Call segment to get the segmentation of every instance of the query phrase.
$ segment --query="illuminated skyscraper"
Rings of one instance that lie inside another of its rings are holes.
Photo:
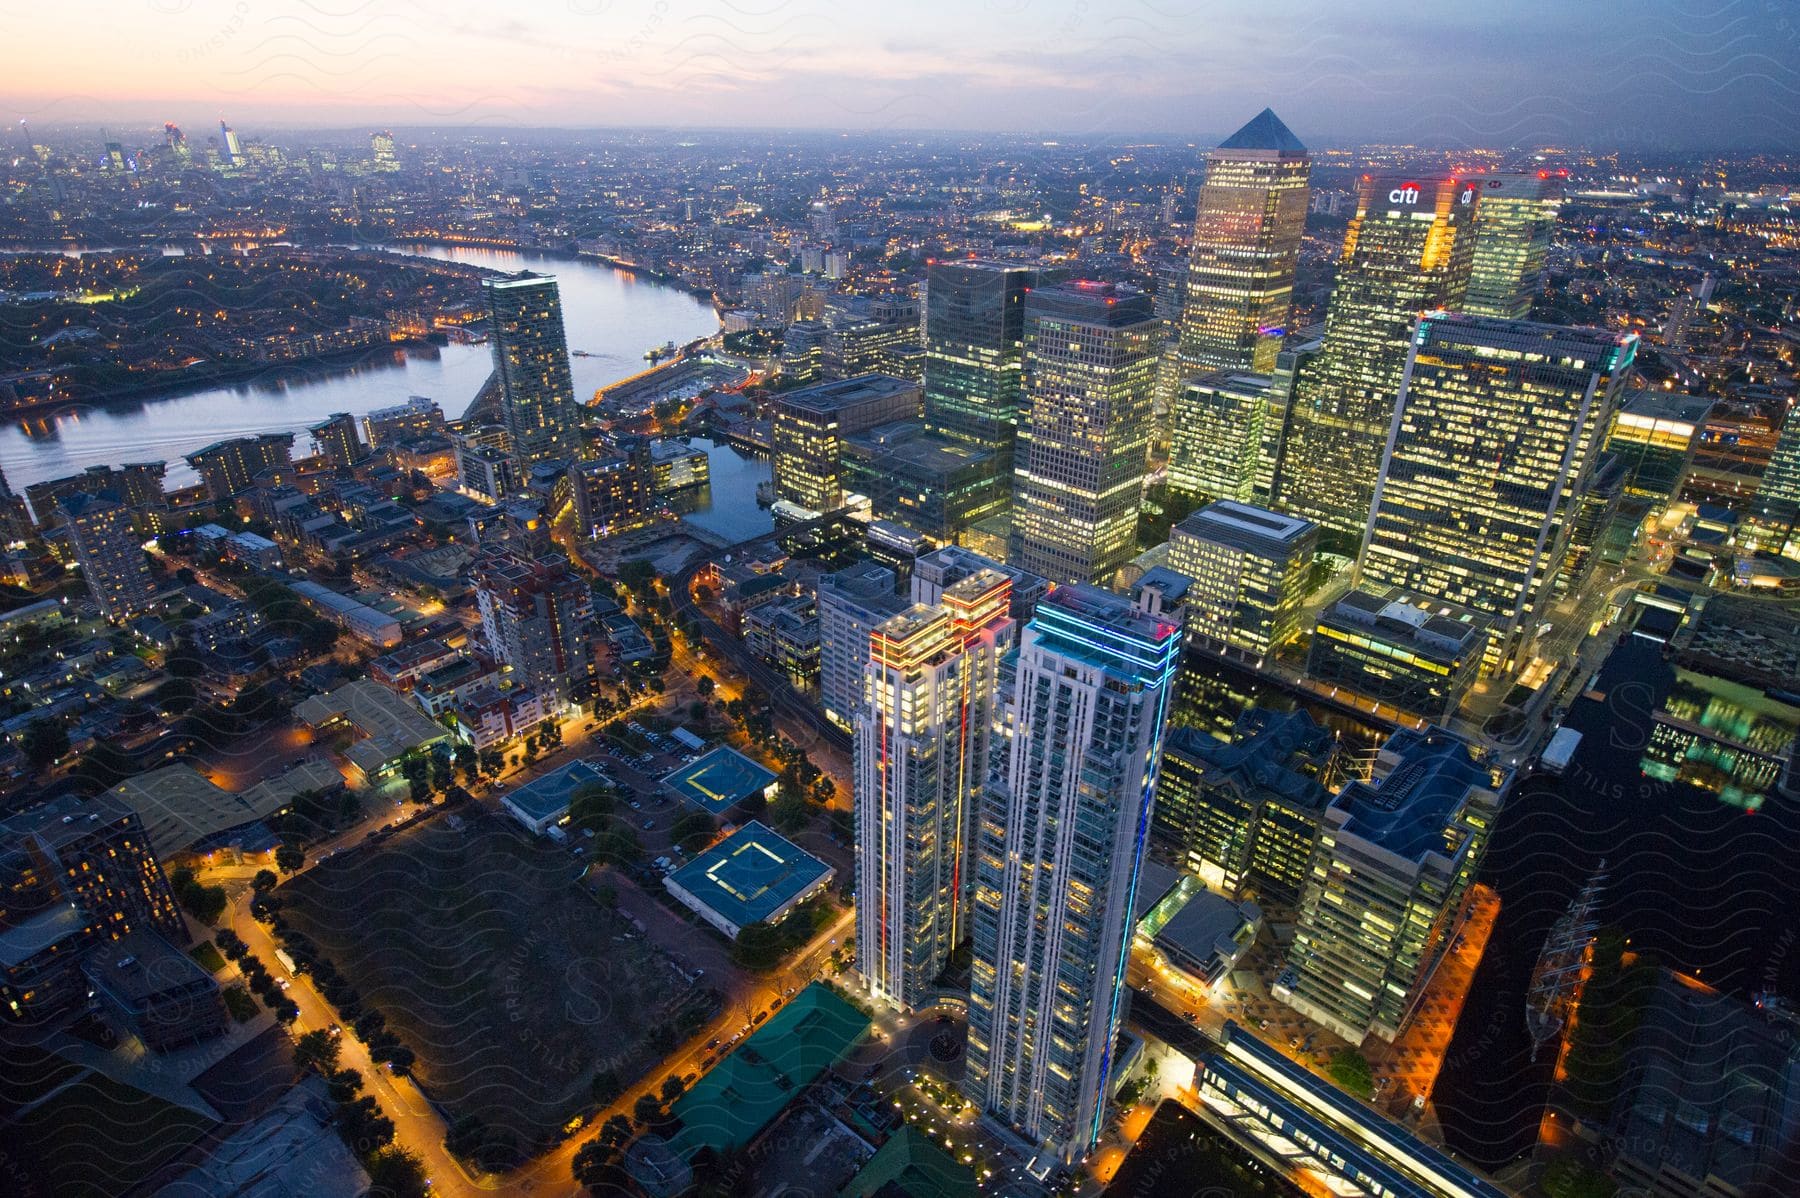
[[[1415,321],[1427,310],[1458,308],[1465,293],[1473,253],[1469,227],[1479,190],[1465,181],[1382,174],[1363,178],[1327,313],[1326,332],[1320,354],[1301,377],[1289,414],[1289,434],[1274,506],[1320,523],[1329,547],[1349,551],[1363,533]]]
[[[1550,598],[1565,557],[1577,502],[1598,458],[1601,439],[1635,359],[1636,336],[1492,318],[1435,313],[1422,318],[1408,362],[1359,562],[1359,576],[1369,583],[1451,603],[1490,619],[1489,672],[1516,661]]]
[[[378,172],[394,172],[399,170],[395,139],[390,131],[379,131],[370,134],[371,148],[371,168]]]
[[[858,968],[874,996],[910,1009],[920,1006],[956,946],[969,936],[968,900],[972,889],[971,846],[976,805],[988,774],[988,753],[994,727],[999,661],[1013,643],[1009,579],[995,570],[981,570],[947,588],[938,606],[917,605],[887,620],[871,633],[864,679],[867,701],[857,718],[855,756],[858,895]]]
[[[1008,714],[1010,733],[1005,764],[997,766],[983,796],[975,849],[974,942],[965,1094],[995,1118],[1064,1163],[1079,1160],[1098,1139],[1117,1080],[1115,1052],[1135,898],[1150,822],[1151,800],[1181,640],[1177,626],[1142,613],[1125,598],[1086,585],[1061,586],[1042,601],[1022,634]]]
[[[1107,582],[1136,553],[1136,528],[1152,425],[1159,328],[1149,295],[1123,286],[1080,281],[1034,290],[1027,296],[1025,390],[1028,408],[1021,431],[1030,438],[1017,468],[1009,564],[1059,582]]]
[[[593,677],[593,658],[587,634],[592,617],[592,594],[586,582],[570,569],[568,559],[558,554],[535,558],[504,548],[486,553],[472,568],[485,642],[492,657],[504,667],[513,682],[533,688],[541,695],[563,701],[584,697]]]
[[[1563,193],[1566,172],[1536,171],[1479,177],[1469,180],[1481,189],[1475,218],[1471,274],[1462,310],[1470,314],[1521,320],[1527,318],[1539,289]]]
[[[243,162],[243,154],[240,141],[235,131],[221,119],[219,126],[221,139],[221,151],[225,166],[236,166]]]
[[[501,391],[501,410],[515,459],[524,469],[542,462],[574,458],[578,446],[579,414],[576,406],[559,291],[554,277],[524,273],[514,278],[483,280],[490,315],[492,353]]]
[[[1752,506],[1751,525],[1763,548],[1784,553],[1789,545],[1800,545],[1800,413],[1789,409],[1768,466],[1763,475]]]
[[[1248,501],[1256,496],[1259,463],[1265,438],[1264,427],[1269,411],[1272,376],[1226,372],[1187,378],[1179,387],[1173,403],[1167,475],[1169,489],[1200,498]]]
[[[1177,348],[1182,377],[1218,370],[1272,372],[1290,314],[1295,268],[1306,219],[1311,161],[1307,150],[1270,109],[1265,109],[1207,156],[1207,170],[1199,198]]]
[[[1010,476],[1021,401],[1025,295],[1038,278],[1035,268],[1013,263],[947,260],[934,263],[929,270],[924,320],[925,336],[924,410],[927,427],[933,432],[977,450],[994,453],[993,469],[1003,476]]]

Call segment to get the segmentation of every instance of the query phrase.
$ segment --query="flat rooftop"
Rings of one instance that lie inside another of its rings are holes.
[[[518,788],[506,796],[506,802],[534,820],[541,820],[555,814],[568,806],[575,790],[586,783],[605,781],[599,770],[587,761],[577,759]]]
[[[695,1082],[691,1090],[675,1102],[674,1111],[684,1125],[670,1146],[687,1159],[704,1146],[718,1153],[745,1146],[815,1080],[841,1060],[868,1034],[870,1019],[822,983],[814,982],[806,987],[733,1052]]]
[[[803,409],[818,413],[825,413],[919,391],[921,384],[885,374],[866,374],[849,378],[819,383],[784,394],[777,401],[782,409]]]
[[[751,797],[763,794],[776,779],[776,774],[728,746],[720,746],[666,776],[662,783],[681,797],[713,815],[719,815]]]
[[[830,872],[830,867],[761,823],[753,821],[670,876],[670,881],[740,927],[762,921]]]
[[[359,679],[327,694],[316,695],[295,706],[293,716],[314,728],[341,718],[357,729],[364,737],[346,750],[345,756],[367,774],[376,772],[386,763],[415,748],[445,739],[449,733],[411,702],[370,679]]]
[[[221,788],[186,764],[173,764],[132,777],[114,787],[107,795],[138,814],[158,858],[195,847],[218,835],[279,813],[303,790],[331,790],[343,785],[342,775],[325,763],[310,759],[283,774],[236,793]]]

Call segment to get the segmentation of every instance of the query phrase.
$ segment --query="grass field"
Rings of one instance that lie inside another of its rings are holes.
[[[470,812],[460,833],[434,819],[377,847],[359,850],[324,863],[281,888],[287,913],[419,1056],[413,1073],[454,1118],[468,1114],[513,1133],[522,1148],[545,1140],[587,1101],[591,1079],[602,1067],[631,1080],[655,1059],[649,1034],[691,998],[691,988],[623,917],[602,907],[575,880],[580,866],[565,852],[526,837],[513,824],[482,812]]]
[[[37,1192],[71,1198],[118,1195],[135,1186],[214,1126],[211,1120],[98,1075],[91,1073],[30,1111],[6,1131],[22,1158],[23,1173],[37,1185]]]
[[[189,950],[189,955],[209,973],[216,974],[222,971],[226,966],[226,960],[211,940],[201,942]]]

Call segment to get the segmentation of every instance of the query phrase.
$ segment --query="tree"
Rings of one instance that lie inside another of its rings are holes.
[[[663,1112],[661,1103],[655,1095],[647,1093],[638,1098],[633,1109],[634,1116],[638,1122],[647,1125],[656,1123],[661,1119]]]
[[[277,886],[278,878],[275,872],[267,869],[257,871],[252,880],[252,889],[260,894]]]
[[[712,678],[706,675],[700,675],[696,681],[696,692],[703,697],[709,697],[714,693],[715,684]]]
[[[340,1048],[338,1040],[327,1031],[316,1030],[303,1033],[295,1042],[294,1057],[296,1065],[303,1069],[312,1069],[323,1075],[330,1075],[337,1069]]]
[[[364,1095],[339,1107],[338,1114],[340,1133],[351,1148],[360,1154],[373,1153],[391,1143],[394,1137],[394,1126],[391,1120],[381,1114],[373,1097]]]
[[[602,1069],[597,1071],[590,1085],[590,1094],[594,1102],[603,1106],[612,1104],[623,1090],[623,1084],[615,1071],[610,1069]]]
[[[27,726],[21,739],[21,751],[34,770],[40,770],[48,766],[68,752],[70,744],[66,728],[59,717],[49,717],[35,721]]]
[[[427,1179],[422,1161],[415,1155],[402,1149],[390,1146],[371,1152],[364,1163],[371,1181],[370,1198],[423,1198],[427,1191]]]
[[[572,1172],[577,1183],[591,1190],[602,1193],[623,1189],[624,1173],[617,1165],[618,1148],[605,1144],[599,1137],[582,1145],[572,1160]]]
[[[716,832],[716,826],[712,817],[703,811],[690,810],[677,818],[671,827],[670,833],[672,840],[689,853],[696,852],[710,841]]]
[[[1603,1174],[1575,1156],[1566,1155],[1557,1158],[1546,1169],[1540,1181],[1540,1187],[1549,1198],[1612,1198],[1618,1187]]]
[[[1367,1059],[1355,1049],[1347,1048],[1338,1051],[1332,1058],[1328,1071],[1333,1080],[1346,1090],[1365,1099],[1373,1093],[1373,1077],[1371,1067]]]
[[[673,1103],[686,1089],[685,1084],[679,1076],[673,1074],[665,1079],[660,1091],[662,1102],[667,1103]]]
[[[291,874],[301,869],[305,862],[305,853],[299,846],[291,843],[284,843],[276,848],[274,856],[277,867],[284,873]]]

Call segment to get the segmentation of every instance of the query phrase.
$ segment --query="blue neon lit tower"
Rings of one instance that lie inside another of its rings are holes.
[[[1175,624],[1143,614],[1125,598],[1083,584],[1059,588],[1039,605],[1020,642],[1010,709],[1010,746],[984,794],[975,848],[974,949],[966,1094],[1000,1123],[1064,1164],[1082,1159],[1099,1136],[1114,1078],[1114,1059],[1135,892],[1144,850],[1169,698],[1182,640]]]

